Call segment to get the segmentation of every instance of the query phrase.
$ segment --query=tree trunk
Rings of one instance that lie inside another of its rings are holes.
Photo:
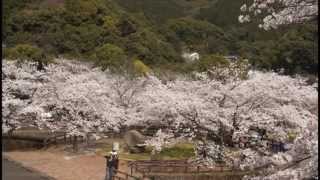
[[[90,137],[89,133],[87,134],[86,135],[86,144],[88,148],[90,146],[89,137]]]
[[[74,136],[73,141],[73,150],[74,152],[78,152],[78,137],[76,136]]]

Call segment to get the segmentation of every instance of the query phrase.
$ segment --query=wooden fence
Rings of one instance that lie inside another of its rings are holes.
[[[185,160],[152,160],[146,161],[140,160],[142,161],[138,161],[130,162],[129,165],[131,173],[135,172],[146,173],[173,173],[171,172],[180,173],[206,173],[215,172],[230,171],[234,171],[237,169],[232,169],[232,168],[221,165],[218,164],[213,167],[210,167],[192,164],[189,163]]]
[[[29,142],[38,145],[35,147],[40,148],[40,147],[44,148],[48,148],[50,144],[51,145],[57,145],[61,143],[66,144],[72,144],[73,148],[74,151],[78,151],[78,143],[80,142],[84,142],[86,138],[79,136],[71,136],[64,132],[51,132],[47,130],[37,130],[33,129],[31,130],[18,130],[7,133],[2,134],[2,138],[6,141],[9,146],[15,142]],[[88,140],[87,138],[87,142],[88,144]],[[17,144],[19,143],[14,143]]]
[[[49,144],[58,144],[58,142],[62,140],[66,143],[67,139],[66,133],[62,132],[58,132],[52,133],[48,131],[39,131],[29,130],[25,130],[23,131],[15,131],[9,134],[5,133],[6,134],[2,134],[2,138],[8,142],[17,141],[28,141],[38,144],[42,147],[48,147]]]
[[[115,176],[113,176],[113,180],[142,180],[142,177],[139,177],[128,174],[128,173],[117,170],[114,170],[114,172]]]
[[[265,172],[264,170],[271,165],[275,166],[274,164],[270,163],[264,165],[256,168],[253,170],[244,170],[236,169],[222,165],[217,164],[213,167],[199,166],[201,165],[191,164],[184,160],[169,160],[165,161],[159,160],[150,160],[144,161],[140,161],[135,161],[128,164],[130,168],[130,174],[139,173],[144,177],[150,178],[151,176],[157,180],[161,180],[162,176],[169,178],[168,174],[169,175],[177,174],[172,179],[170,175],[170,179],[174,180],[176,178],[178,179],[183,177],[187,179],[196,179],[200,177],[200,175],[202,179],[210,179],[210,177],[213,179],[221,179],[225,180],[230,179],[240,179],[245,175],[260,175],[264,176],[269,174],[272,172]],[[311,158],[312,156],[308,155],[298,158],[293,161],[281,166],[276,167],[275,170],[283,170],[289,168],[298,164],[301,162]]]

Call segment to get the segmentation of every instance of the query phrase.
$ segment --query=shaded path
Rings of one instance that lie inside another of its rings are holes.
[[[2,157],[2,179],[5,180],[49,180],[51,179],[47,178],[40,174],[27,169],[13,162],[7,160]]]

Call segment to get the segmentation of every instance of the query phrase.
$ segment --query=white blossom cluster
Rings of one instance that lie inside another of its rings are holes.
[[[159,152],[161,151],[163,147],[167,147],[175,143],[173,136],[174,138],[173,134],[169,133],[163,133],[161,129],[157,131],[154,137],[154,138],[149,139],[145,141],[146,145],[150,146],[154,148],[155,152]]]
[[[248,79],[229,80],[224,82],[211,78],[206,74],[201,75],[202,79],[195,80],[187,77],[179,77],[164,84],[155,76],[129,79],[100,70],[82,62],[60,59],[56,59],[55,63],[49,65],[44,72],[38,72],[33,64],[27,63],[17,66],[16,62],[3,60],[3,77],[2,81],[3,98],[2,109],[3,113],[2,130],[6,131],[25,126],[33,126],[49,129],[53,131],[65,131],[69,134],[84,136],[89,132],[99,133],[109,131],[118,131],[122,126],[141,125],[165,125],[171,130],[169,135],[159,131],[154,140],[149,140],[158,150],[173,138],[188,137],[196,140],[215,135],[223,137],[222,142],[228,139],[237,139],[241,136],[249,134],[250,128],[255,127],[265,130],[280,140],[286,141],[290,132],[295,132],[298,136],[290,145],[290,150],[282,154],[270,152],[266,147],[239,149],[235,155],[223,153],[222,155],[236,163],[238,167],[251,168],[272,162],[273,166],[280,165],[305,155],[311,156],[302,167],[292,168],[274,173],[270,176],[284,177],[288,172],[300,178],[305,177],[315,172],[314,168],[318,161],[317,142],[318,134],[318,93],[315,87],[307,85],[301,77],[294,78],[287,76],[282,76],[272,72],[265,73],[256,71],[250,71]],[[215,141],[210,141],[207,145],[208,157],[215,157],[220,150]],[[227,152],[227,145],[223,144],[223,150]],[[207,160],[213,164],[216,160]]]
[[[275,29],[280,25],[288,24],[299,23],[310,20],[316,19],[318,15],[318,0],[254,0],[252,4],[250,5],[245,4],[241,6],[240,10],[245,14],[239,16],[239,23],[248,22],[252,19],[251,15],[259,17],[263,16],[263,22],[258,26],[266,30]]]
[[[202,163],[208,166],[209,167],[213,165],[217,162],[222,161],[225,159],[225,153],[222,145],[218,145],[216,142],[212,141],[209,141],[205,143],[201,142],[198,142],[196,149],[197,161]],[[205,151],[205,155],[204,153]]]
[[[3,72],[6,76],[3,80],[3,110],[4,114],[3,119],[3,130],[8,130],[11,128],[18,128],[21,126],[34,126],[42,128],[47,128],[53,131],[61,130],[73,135],[85,136],[87,132],[101,132],[111,130],[118,130],[123,122],[127,121],[131,115],[123,105],[123,99],[127,100],[132,97],[127,95],[138,85],[140,81],[136,83],[129,81],[121,83],[124,86],[117,86],[122,80],[107,73],[103,73],[101,70],[92,68],[89,66],[79,62],[64,60],[58,60],[56,64],[51,64],[47,67],[45,72],[38,72],[32,63],[25,64],[21,67],[17,66],[15,61],[9,61],[3,60]],[[130,87],[127,91],[122,88],[128,88],[126,84],[130,84]],[[26,98],[16,97],[18,96],[29,96]]]

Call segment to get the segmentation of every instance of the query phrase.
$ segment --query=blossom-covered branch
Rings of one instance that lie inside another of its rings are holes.
[[[240,9],[244,14],[239,16],[239,22],[241,23],[250,21],[252,16],[256,16],[260,18],[263,17],[262,23],[258,26],[266,30],[275,29],[280,25],[302,23],[307,21],[318,20],[318,0],[254,0],[251,5],[243,4]]]

